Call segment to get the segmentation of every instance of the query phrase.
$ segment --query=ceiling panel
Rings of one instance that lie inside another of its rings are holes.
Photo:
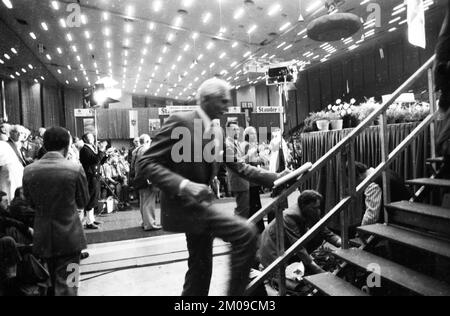
[[[8,46],[1,40],[0,74],[12,76],[36,56],[59,82],[74,87],[88,87],[104,76],[112,76],[124,91],[130,93],[187,100],[192,97],[201,82],[208,77],[219,75],[230,82],[234,88],[264,81],[263,74],[245,73],[243,66],[252,58],[263,57],[281,61],[296,60],[303,69],[343,54],[349,54],[391,32],[404,31],[406,14],[401,0],[335,0],[339,12],[353,12],[367,22],[373,2],[379,4],[381,11],[381,28],[366,22],[365,27],[351,38],[330,43],[320,43],[307,38],[305,29],[313,19],[328,13],[326,3],[333,0],[130,0],[91,0],[69,1],[34,0],[8,0],[13,5],[10,10],[5,4],[6,0],[0,3],[0,18],[31,51],[14,56],[17,60],[6,60],[1,56],[14,45],[24,45],[15,39],[8,38]],[[428,12],[438,9],[446,3],[442,0],[425,0]],[[80,10],[80,16],[74,10],[78,3]],[[35,40],[29,33],[34,32]]]

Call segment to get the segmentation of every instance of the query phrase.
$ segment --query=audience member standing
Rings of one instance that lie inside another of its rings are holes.
[[[41,160],[27,167],[24,173],[24,194],[31,207],[36,210],[34,244],[34,252],[40,257],[47,260],[55,296],[76,296],[78,292],[77,277],[73,275],[79,270],[81,250],[86,249],[86,242],[84,232],[78,214],[78,209],[84,207],[89,199],[86,176],[82,167],[68,160],[67,157],[71,141],[71,137],[68,131],[59,127],[48,129],[44,136],[44,145],[47,152]]]
[[[21,154],[20,147],[22,143],[20,142],[21,137],[18,131],[20,127],[15,126],[11,136],[12,138],[6,142],[4,141],[0,141],[0,191],[4,191],[7,195],[9,202],[13,199],[16,189],[22,187],[23,169],[24,171],[25,161]]]
[[[235,215],[248,219],[249,217],[250,202],[249,197],[249,191],[250,185],[248,181],[232,170],[228,167],[228,174],[230,186],[230,189],[236,200],[236,204]],[[240,135],[240,128],[237,122],[231,122],[227,123],[227,130],[226,147],[228,152],[233,153],[233,161],[243,163],[245,162],[245,155],[243,145],[239,139]]]
[[[85,208],[86,214],[86,229],[98,229],[98,223],[95,219],[95,211],[98,207],[98,203],[100,195],[100,165],[103,164],[106,159],[106,147],[105,143],[101,143],[98,147],[95,144],[95,138],[92,133],[88,133],[83,136],[84,146],[80,152],[80,161],[84,169],[87,178],[90,197],[89,201]]]
[[[0,141],[8,141],[9,139],[9,135],[10,125],[4,122],[0,124]]]
[[[141,213],[143,221],[143,229],[146,231],[159,230],[163,228],[157,223],[156,218],[156,205],[157,189],[148,181],[141,184],[137,182],[135,184],[135,188],[139,190],[140,208]],[[151,139],[149,135],[144,134],[140,138],[140,143],[141,145],[135,152],[136,157],[134,159],[138,162],[143,156],[150,148],[151,144]],[[140,173],[140,169],[139,165],[140,164],[136,163],[134,173],[136,175]]]

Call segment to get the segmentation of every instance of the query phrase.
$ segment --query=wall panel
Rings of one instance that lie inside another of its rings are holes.
[[[30,129],[36,131],[43,126],[42,119],[41,96],[41,85],[33,82],[21,82],[21,95],[23,114],[23,125]]]
[[[78,108],[83,108],[82,96],[82,92],[81,90],[65,88],[63,94],[64,92],[64,97],[65,119],[65,127],[75,136],[75,123],[74,110]],[[80,137],[83,135],[76,135]],[[83,132],[79,131],[79,134]]]
[[[9,122],[13,124],[21,124],[22,122],[21,114],[20,91],[19,82],[14,80],[15,81],[9,80],[5,80],[5,93],[6,111],[8,118]]]
[[[61,95],[61,90],[57,87],[43,85],[42,90],[42,98],[43,102],[42,106],[44,115],[43,122],[45,127],[60,126],[64,125],[63,119],[64,117],[64,106]]]

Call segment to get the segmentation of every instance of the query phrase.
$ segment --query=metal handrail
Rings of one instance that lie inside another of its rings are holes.
[[[277,269],[284,266],[291,257],[294,256],[298,249],[302,247],[319,233],[329,222],[333,217],[341,213],[355,199],[357,195],[362,193],[366,187],[385,171],[392,161],[398,157],[415,138],[425,130],[436,118],[437,114],[434,109],[434,102],[431,102],[431,114],[419,125],[414,130],[393,152],[386,157],[385,161],[376,168],[374,173],[366,179],[347,197],[342,197],[341,201],[312,228],[281,256],[265,269],[261,275],[252,282],[247,289],[247,293],[251,293],[266,279]],[[268,214],[273,211],[282,212],[276,208],[303,184],[307,181],[327,163],[331,161],[335,156],[345,150],[347,145],[354,144],[354,140],[395,102],[402,93],[403,93],[423,75],[428,70],[433,66],[436,56],[434,55],[403,84],[399,87],[381,107],[377,109],[370,115],[346,137],[342,140],[315,163],[307,173],[300,177],[296,183],[283,192],[273,201],[249,219],[249,223],[256,223],[262,220]],[[430,99],[433,100],[431,96],[434,92],[429,84],[430,92]],[[284,284],[280,284],[280,288],[284,288]],[[384,124],[380,128],[387,128]],[[355,145],[351,145],[352,150]],[[284,293],[284,290],[279,291]]]

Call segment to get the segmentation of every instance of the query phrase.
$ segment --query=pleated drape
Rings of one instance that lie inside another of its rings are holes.
[[[426,167],[426,160],[430,155],[430,138],[429,129],[424,132],[391,164],[390,168],[405,179],[410,179],[427,176]],[[348,129],[339,131],[322,132],[303,134],[299,137],[302,145],[302,163],[315,162],[323,156],[340,141],[348,135],[352,130]],[[324,206],[326,212],[330,211],[339,201],[339,177],[337,167],[337,159],[333,158],[318,174],[314,175],[310,181],[304,185],[303,189],[314,189],[319,191],[325,197]],[[374,126],[367,129],[355,139],[355,154],[356,160],[365,164],[371,167],[377,167],[381,162],[381,153],[380,130],[380,126]],[[420,123],[408,123],[406,124],[388,125],[389,151],[392,152]],[[350,221],[352,225],[358,225],[361,220],[363,212],[362,196],[358,201],[358,206],[356,211],[350,215]],[[331,226],[334,228],[339,228],[339,220],[336,218]]]

